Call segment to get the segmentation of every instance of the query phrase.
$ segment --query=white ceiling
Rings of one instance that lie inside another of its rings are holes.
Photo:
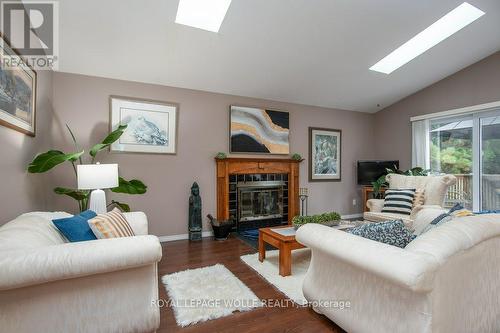
[[[467,1],[487,13],[486,15],[390,75],[370,71],[369,67],[464,1],[458,0],[251,0],[233,0],[218,34],[180,25],[174,23],[178,0],[60,0],[60,71],[151,83],[304,104],[368,112],[375,112],[495,52],[500,50],[500,0],[473,0]]]

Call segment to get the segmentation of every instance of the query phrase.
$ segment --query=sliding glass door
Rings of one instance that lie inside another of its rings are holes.
[[[500,110],[491,111],[450,118],[443,118],[430,120],[429,127],[428,163],[427,167],[434,173],[447,174],[454,174],[457,178],[457,183],[449,189],[445,204],[450,207],[457,203],[461,203],[469,209],[478,210],[487,210],[500,209]]]
[[[446,200],[446,206],[452,206],[456,203],[463,203],[468,209],[472,209],[474,200],[473,191],[473,116],[465,116],[467,117],[450,118],[430,121],[430,140],[429,144],[430,154],[430,168],[433,173],[444,174],[451,174],[455,175],[458,183],[450,188]]]
[[[500,111],[498,116],[484,117],[480,119],[481,156],[480,166],[481,188],[481,210],[491,210],[500,208]]]

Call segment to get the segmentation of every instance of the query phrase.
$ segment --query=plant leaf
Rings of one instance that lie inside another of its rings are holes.
[[[127,204],[123,203],[113,200],[112,201],[108,206],[108,207],[113,205],[117,206],[124,212],[130,212],[130,206]]]
[[[66,161],[75,161],[84,153],[83,149],[81,152],[66,154],[60,151],[56,150],[50,150],[45,153],[40,154],[36,156],[34,160],[28,165],[28,172],[33,173],[41,173],[45,172]]]
[[[89,191],[85,191],[72,189],[59,187],[54,188],[54,193],[62,195],[66,195],[78,201],[86,199],[89,195]]]
[[[68,124],[65,124],[67,129],[69,132],[71,136],[76,151],[80,151],[80,149],[75,136],[73,132],[69,126]],[[83,164],[81,157],[82,156],[78,157],[80,164]]]
[[[121,177],[119,177],[119,186],[111,189],[111,191],[115,193],[136,194],[142,194],[146,193],[147,189],[147,187],[142,181],[135,179],[128,181],[124,179]]]
[[[124,132],[127,127],[127,125],[119,125],[118,128],[107,135],[102,142],[93,146],[89,153],[92,157],[96,156],[98,152],[106,148],[119,139]]]

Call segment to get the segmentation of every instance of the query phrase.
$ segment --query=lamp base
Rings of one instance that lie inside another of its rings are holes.
[[[89,209],[93,211],[98,214],[103,214],[107,212],[105,191],[98,189],[92,191],[90,197]]]

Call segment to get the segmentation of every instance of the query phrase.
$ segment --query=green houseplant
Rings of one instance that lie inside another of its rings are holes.
[[[75,147],[75,152],[71,153],[65,153],[59,150],[50,150],[44,153],[38,154],[28,166],[28,173],[44,173],[65,162],[71,163],[76,178],[77,176],[77,164],[85,164],[83,158],[85,151],[80,148],[74,135],[70,127],[66,125]],[[110,133],[99,143],[93,146],[89,151],[90,164],[94,164],[98,153],[107,148],[121,137],[128,125],[121,125],[115,130]],[[72,198],[78,202],[78,207],[81,212],[88,208],[91,190],[81,190],[69,188],[57,187],[53,189],[56,194],[65,195]],[[119,186],[109,190],[115,193],[119,193],[136,195],[146,193],[147,187],[142,181],[135,179],[128,181],[119,176]],[[117,206],[122,210],[126,212],[130,212],[130,205],[112,200],[108,206]]]
[[[226,159],[227,157],[227,155],[223,152],[218,152],[215,157],[215,159],[222,160]]]
[[[331,226],[338,224],[338,221],[340,221],[341,217],[337,212],[331,212],[309,216],[296,216],[292,219],[292,223],[295,229],[297,229],[302,226],[308,223],[316,223]]]

